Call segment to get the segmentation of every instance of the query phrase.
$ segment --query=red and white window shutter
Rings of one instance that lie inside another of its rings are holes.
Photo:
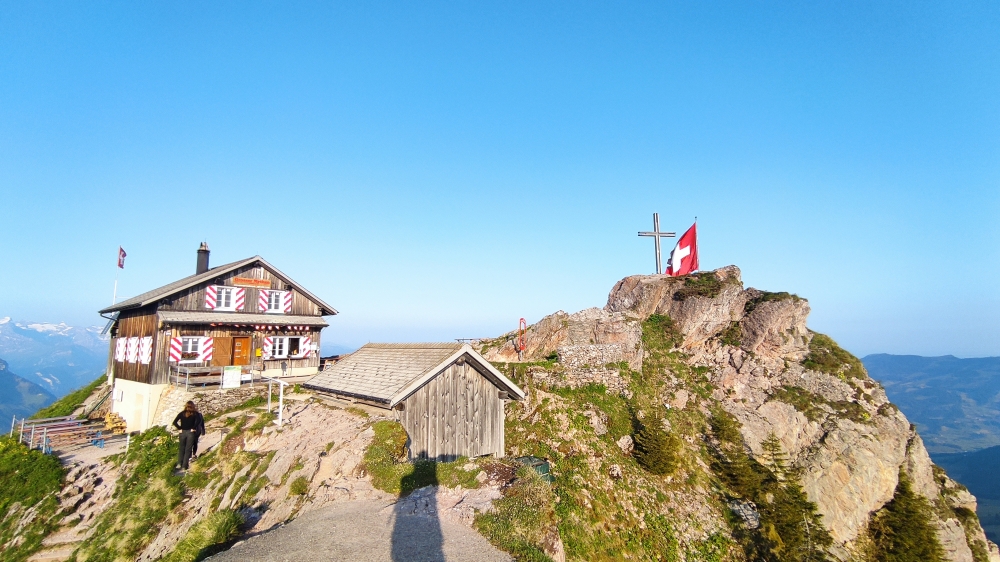
[[[199,355],[199,361],[206,362],[213,360],[213,338],[209,337],[202,337]]]
[[[139,337],[129,337],[127,341],[126,348],[126,361],[129,363],[133,363],[137,362],[138,357],[138,353]]]
[[[234,292],[234,310],[240,311],[244,309],[245,301],[245,288],[236,288]]]
[[[273,346],[273,337],[265,337],[263,341],[262,350],[262,358],[266,360],[271,358]]]
[[[115,361],[120,362],[125,362],[126,356],[126,352],[127,338],[121,337],[116,339],[115,344]]]
[[[139,344],[139,363],[148,365],[151,361],[152,351],[152,342],[153,338],[149,336],[145,336],[140,339]]]
[[[177,337],[171,339],[170,349],[169,356],[169,361],[176,363],[180,362],[182,357],[182,351],[183,343],[181,338]]]
[[[307,336],[300,337],[300,358],[309,358],[311,351],[311,338]]]
[[[269,290],[261,289],[257,292],[259,293],[258,304],[258,310],[261,312],[266,312],[268,308]]]
[[[285,291],[282,295],[282,309],[285,314],[291,313],[292,307],[292,291]]]
[[[208,285],[205,290],[205,306],[207,309],[214,310],[217,305],[217,287],[214,285]]]

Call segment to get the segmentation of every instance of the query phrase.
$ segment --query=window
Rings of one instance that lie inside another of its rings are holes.
[[[181,362],[197,362],[200,356],[201,342],[202,337],[181,337]]]
[[[291,358],[298,357],[304,354],[308,351],[303,344],[303,337],[274,337],[273,341],[272,358],[278,359],[281,358]]]
[[[272,290],[268,292],[266,313],[284,313],[282,302],[285,291]]]
[[[233,288],[227,287],[217,286],[216,301],[216,310],[233,310]]]
[[[283,337],[276,337],[273,341],[273,346],[274,346],[272,354],[273,358],[283,358],[287,357],[287,338]]]

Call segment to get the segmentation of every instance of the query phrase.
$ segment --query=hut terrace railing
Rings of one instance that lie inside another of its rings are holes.
[[[224,366],[204,367],[188,367],[171,365],[168,380],[171,385],[177,387],[184,387],[185,391],[189,391],[193,387],[200,389],[217,386],[222,391],[223,373]],[[263,382],[262,370],[256,366],[241,366],[241,375],[240,388],[247,382],[252,389],[254,383]]]

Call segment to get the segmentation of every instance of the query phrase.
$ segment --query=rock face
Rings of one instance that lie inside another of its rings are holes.
[[[759,459],[763,453],[762,442],[773,433],[801,475],[801,484],[809,499],[815,503],[835,543],[830,551],[837,559],[850,560],[857,538],[866,529],[870,516],[892,499],[902,471],[910,478],[914,490],[935,505],[933,525],[950,561],[972,562],[975,544],[991,561],[1000,562],[1000,550],[986,539],[978,523],[962,525],[955,508],[975,509],[975,497],[942,474],[938,477],[919,436],[903,414],[889,402],[882,387],[864,373],[848,372],[848,365],[833,373],[808,369],[802,364],[809,354],[813,334],[805,327],[810,305],[798,296],[743,288],[738,267],[730,266],[694,277],[630,276],[615,284],[603,309],[588,309],[571,315],[560,311],[527,328],[523,361],[551,360],[554,352],[563,368],[560,383],[577,386],[591,382],[603,383],[611,390],[626,392],[624,384],[615,384],[613,363],[625,362],[638,371],[643,361],[642,321],[654,314],[669,316],[681,335],[679,347],[692,365],[707,368],[714,399],[740,422],[745,447]],[[517,361],[516,333],[482,343],[484,355],[493,361]],[[665,406],[683,408],[688,395],[686,389],[676,388]]]

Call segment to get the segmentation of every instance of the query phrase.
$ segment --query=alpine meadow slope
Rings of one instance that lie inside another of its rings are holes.
[[[915,428],[887,398],[883,386],[869,377],[861,362],[828,337],[807,329],[808,301],[793,294],[768,292],[743,287],[738,267],[729,267],[682,277],[629,276],[615,285],[604,308],[549,315],[527,329],[523,358],[518,359],[514,333],[478,343],[482,353],[508,371],[529,391],[529,399],[508,410],[508,454],[551,458],[557,498],[549,524],[557,529],[567,559],[713,560],[1000,561],[1000,550],[986,538],[976,516],[976,498],[932,463]],[[561,549],[544,549],[551,557]]]

